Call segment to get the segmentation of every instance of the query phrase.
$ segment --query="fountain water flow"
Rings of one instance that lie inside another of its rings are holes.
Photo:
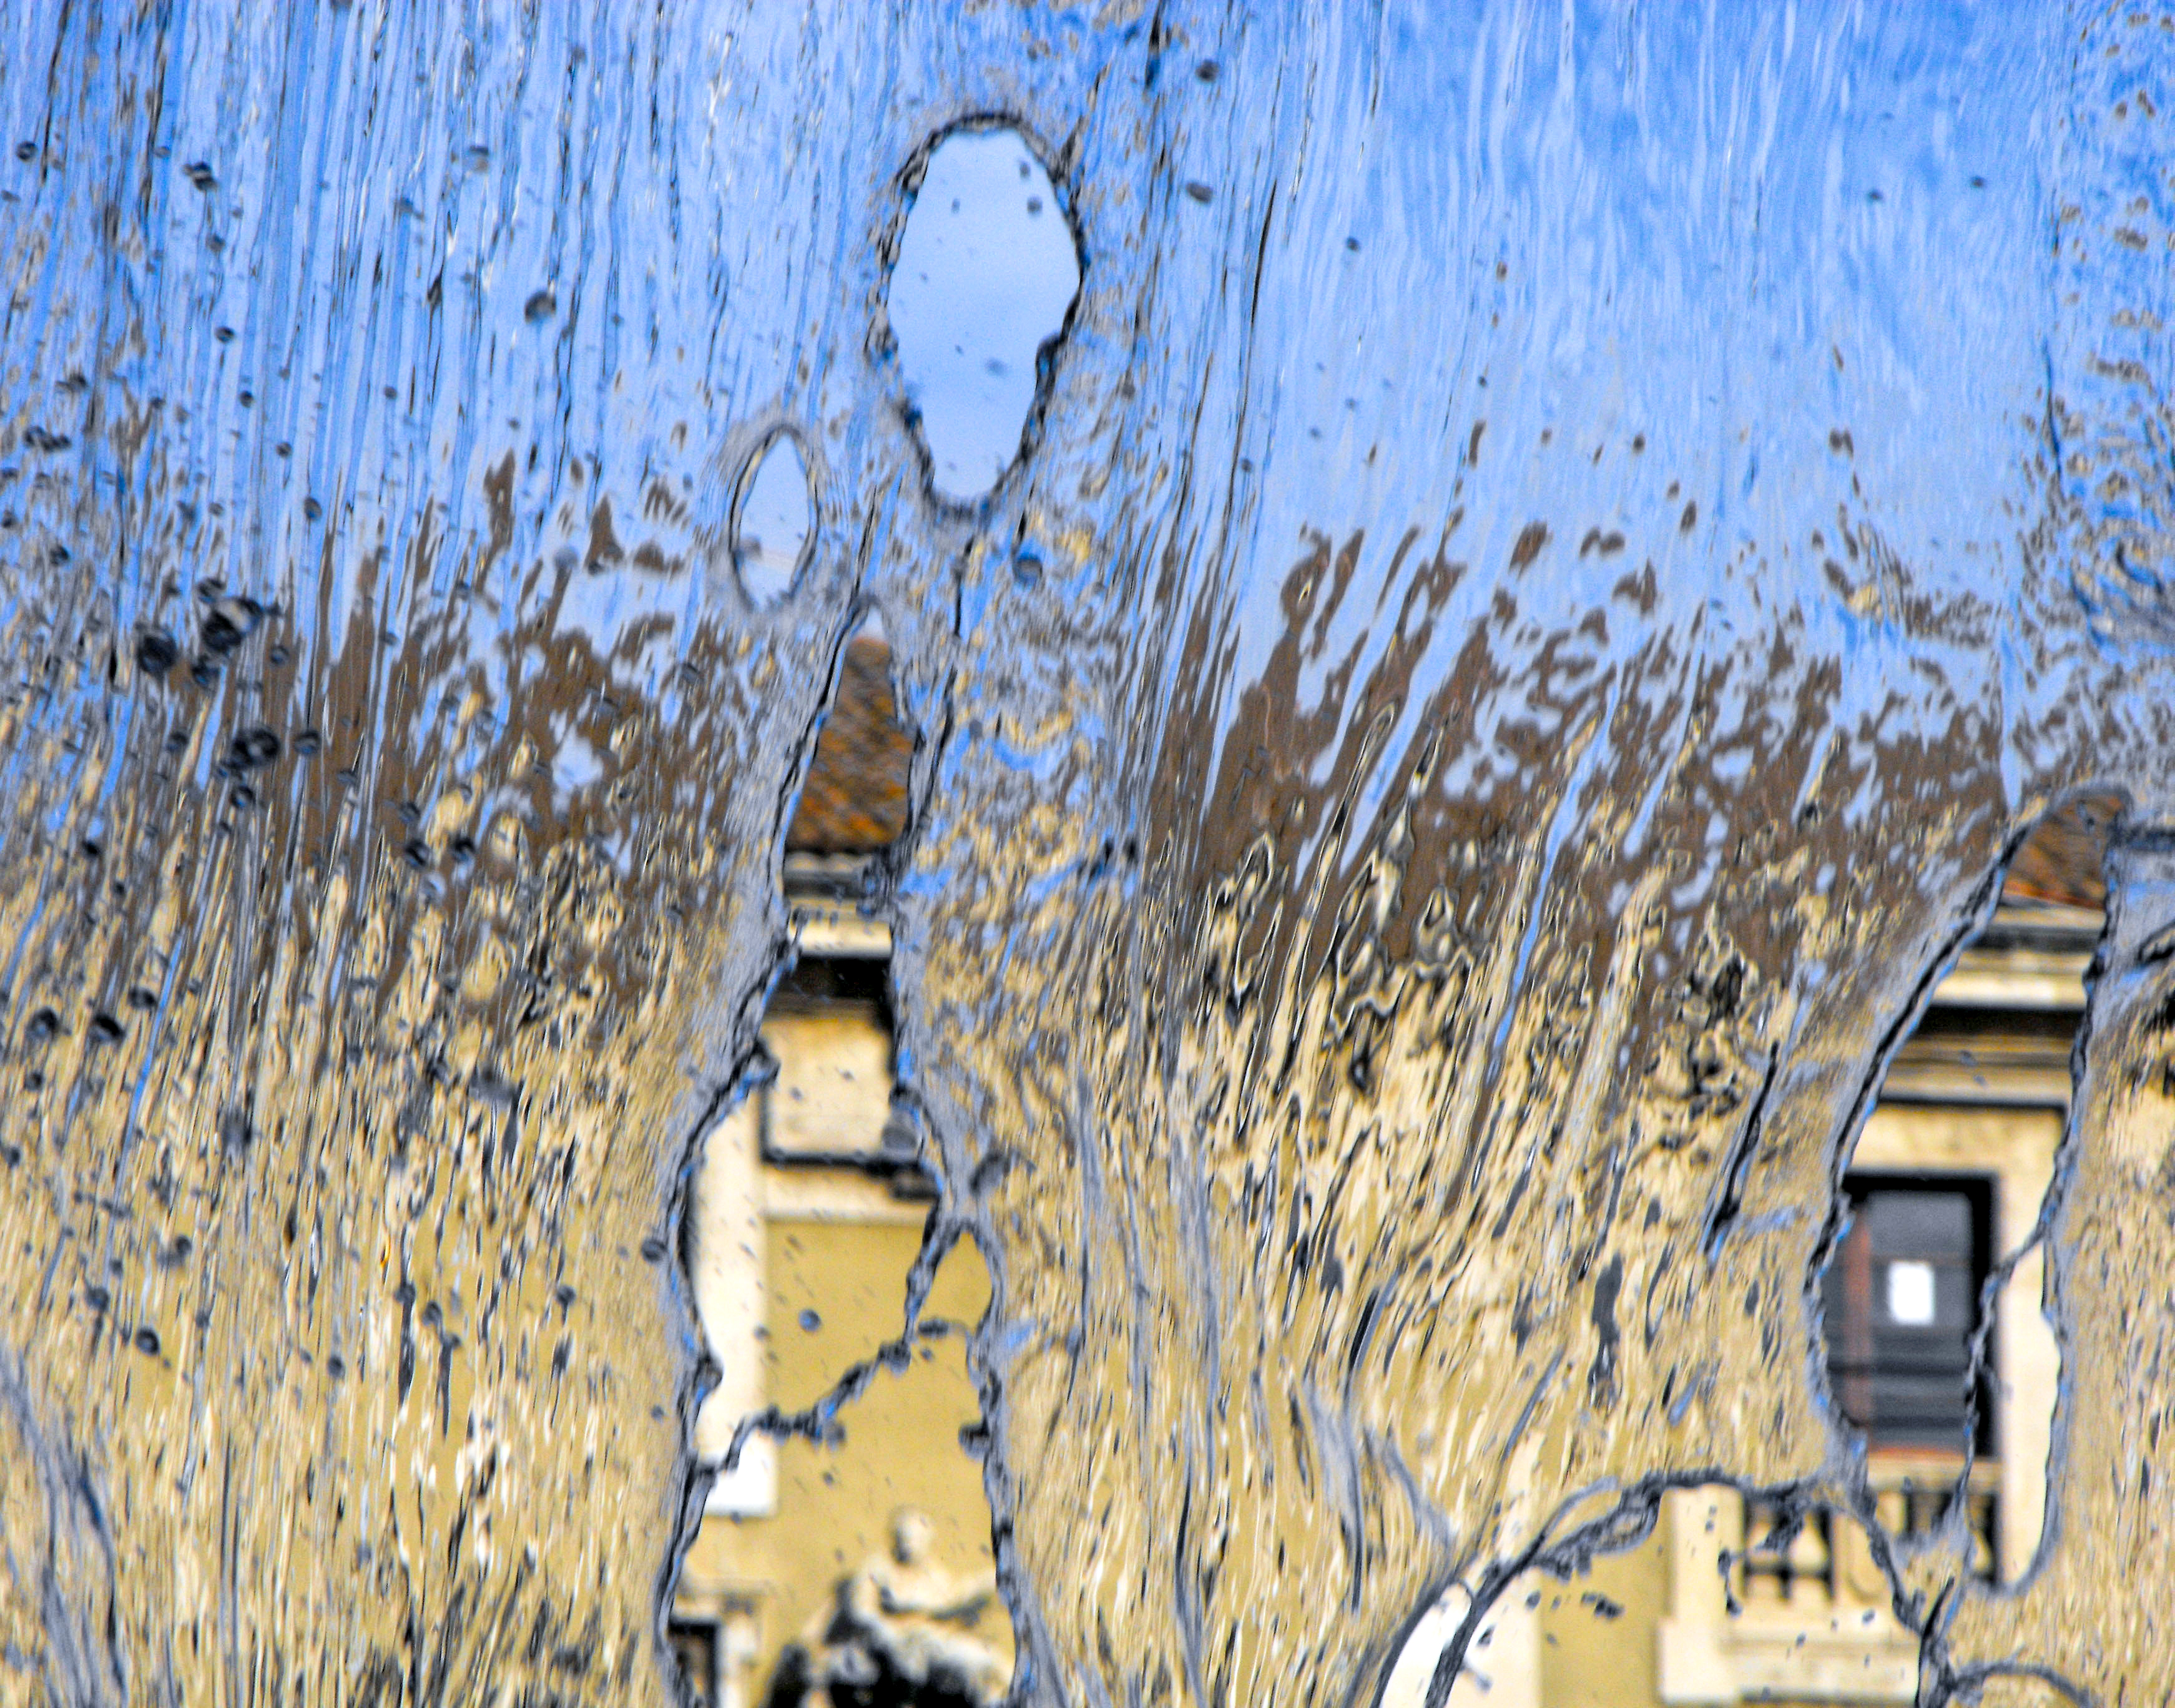
[[[936,1227],[985,1255],[994,1299],[973,1342],[998,1555],[1028,1701],[1256,1704],[1372,1700],[1418,1615],[1477,1634],[1518,1575],[1638,1543],[1673,1492],[1716,1482],[1874,1513],[1863,1461],[1819,1379],[1817,1277],[1873,1087],[2029,824],[2080,789],[2120,797],[2109,935],[2045,1256],[2067,1353],[2045,1554],[2020,1586],[1993,1591],[1947,1542],[1872,1555],[1923,1648],[1928,1696],[2007,1674],[2106,1701],[2158,1700],[2175,1668],[2158,1493],[2174,1474],[2165,1145],[2175,699],[2170,323],[2175,41],[2156,8],[1569,5],[811,7],[81,7],[50,0],[0,24],[0,1693],[57,1702],[666,1700],[659,1629],[701,1484],[689,1455],[704,1360],[675,1237],[695,1143],[745,1068],[785,953],[780,843],[846,635],[880,611],[914,750],[911,816],[887,892],[901,1060],[943,1196]]]

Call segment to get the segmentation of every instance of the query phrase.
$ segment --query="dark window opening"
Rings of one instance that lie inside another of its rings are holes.
[[[811,955],[798,958],[779,982],[771,998],[770,1012],[797,1013],[818,1012],[847,1007],[865,1010],[888,1036],[893,1028],[888,957]]]
[[[1823,1279],[1830,1387],[1836,1406],[1874,1450],[1991,1453],[1993,1408],[1988,1375],[1982,1371],[1974,1396],[1971,1353],[1988,1269],[1993,1207],[1992,1181],[1980,1177],[1915,1177],[1853,1173],[1844,1180],[1847,1223]]]
[[[719,1626],[711,1621],[675,1619],[668,1625],[668,1640],[675,1663],[687,1687],[689,1708],[714,1708],[719,1702]]]

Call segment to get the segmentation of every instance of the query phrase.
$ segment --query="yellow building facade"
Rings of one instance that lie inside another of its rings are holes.
[[[828,1700],[989,1700],[1012,1662],[1010,1623],[992,1590],[990,1514],[970,1441],[980,1412],[963,1353],[989,1292],[979,1255],[963,1244],[944,1258],[918,1330],[899,1347],[907,1290],[931,1202],[893,1092],[886,929],[855,903],[865,843],[895,833],[896,813],[850,822],[871,791],[852,774],[903,762],[903,737],[887,731],[880,656],[861,653],[860,693],[811,787],[846,851],[823,848],[822,826],[787,862],[799,964],[773,998],[762,1033],[773,1070],[708,1135],[690,1213],[689,1271],[719,1380],[697,1423],[699,1451],[720,1463],[742,1418],[820,1409],[846,1372],[891,1344],[898,1353],[809,1437],[754,1435],[714,1486],[678,1591],[675,1639],[697,1697],[720,1708],[825,1702],[824,1667],[841,1678]],[[1985,1580],[2013,1584],[2029,1570],[2041,1534],[2058,1350],[2042,1309],[2042,1269],[2031,1239],[2054,1168],[2069,1091],[2069,1058],[2097,919],[2090,827],[2028,852],[1995,919],[1941,983],[1888,1071],[1845,1179],[1854,1213],[1824,1283],[1831,1390],[1863,1435],[1881,1522],[1891,1536],[1966,1548]],[[1500,1708],[1610,1708],[1745,1703],[1910,1704],[1919,1685],[1918,1641],[1896,1618],[1863,1530],[1841,1512],[1786,1513],[1733,1488],[1669,1489],[1644,1541],[1560,1579],[1538,1571],[1511,1585],[1478,1624],[1453,1701]],[[895,1629],[935,1679],[924,1696],[856,1695],[856,1630]],[[1456,1594],[1418,1624],[1388,1691],[1390,1708],[1418,1708],[1440,1652],[1467,1611]],[[1986,1330],[1989,1369],[1975,1398],[1950,1365],[1958,1309]]]

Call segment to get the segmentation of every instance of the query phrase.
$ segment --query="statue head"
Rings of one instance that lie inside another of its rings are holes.
[[[919,1564],[929,1556],[933,1539],[933,1526],[926,1515],[914,1508],[903,1508],[892,1514],[892,1554],[901,1565]]]

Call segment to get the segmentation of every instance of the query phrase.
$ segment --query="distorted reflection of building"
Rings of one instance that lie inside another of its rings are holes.
[[[720,1379],[697,1422],[697,1450],[713,1464],[723,1458],[738,1419],[767,1405],[795,1412],[816,1403],[845,1370],[900,1334],[906,1287],[932,1197],[915,1161],[914,1128],[893,1098],[887,930],[862,908],[868,865],[903,829],[909,743],[892,716],[887,657],[881,642],[864,636],[848,648],[840,688],[789,836],[784,877],[799,957],[773,996],[761,1033],[775,1071],[708,1135],[690,1212],[688,1250],[697,1304]],[[908,1368],[883,1371],[841,1414],[835,1443],[751,1439],[735,1469],[718,1478],[679,1588],[672,1636],[683,1670],[701,1700],[721,1708],[756,1705],[979,1704],[1000,1698],[1011,1673],[1011,1624],[997,1600],[980,1467],[961,1442],[980,1413],[964,1364],[963,1337],[985,1304],[988,1283],[977,1252],[963,1243],[941,1266]]]
[[[2039,1543],[2058,1351],[2042,1310],[2042,1262],[2028,1244],[2052,1174],[2069,1092],[2069,1055],[2101,914],[2104,805],[2087,802],[2047,820],[2016,859],[1995,917],[1939,986],[1890,1068],[1843,1184],[1848,1216],[1820,1287],[1832,1403],[1863,1440],[1879,1521],[1894,1538],[1948,1537],[1990,1582],[2020,1579]],[[881,643],[856,641],[788,844],[787,881],[800,960],[775,995],[762,1031],[777,1072],[710,1136],[690,1238],[697,1293],[722,1380],[699,1423],[700,1450],[720,1456],[736,1419],[767,1404],[799,1408],[895,1334],[928,1202],[910,1125],[892,1098],[887,933],[860,908],[865,864],[903,828],[909,742],[893,720]],[[715,1489],[681,1587],[675,1637],[696,1689],[711,1704],[984,1703],[1000,1698],[1011,1670],[1010,1624],[994,1598],[987,1505],[960,1434],[979,1418],[961,1340],[988,1297],[978,1255],[963,1248],[946,1260],[910,1371],[883,1375],[843,1412],[841,1444],[754,1440]],[[1839,1511],[1789,1511],[1720,1486],[1670,1492],[1646,1541],[1565,1581],[1537,1573],[1515,1582],[1481,1623],[1452,1701],[1499,1708],[1913,1702],[1918,1688],[1919,1640],[1898,1621],[1865,1531]],[[1462,1605],[1450,1602],[1418,1626],[1388,1693],[1390,1708],[1416,1708]],[[1976,1380],[1972,1344],[1983,1330],[1988,1355]]]
[[[1830,1393],[1837,1410],[1863,1435],[1879,1526],[1899,1541],[1945,1536],[1970,1553],[1972,1572],[1988,1582],[2015,1583],[2027,1571],[2041,1537],[2059,1353],[2042,1308],[2043,1266],[2031,1238],[2051,1181],[2069,1099],[2071,1049],[2084,1007],[2084,978],[2101,925],[2106,818],[2102,804],[2086,803],[2046,820],[2018,858],[1994,918],[1942,982],[1888,1072],[1843,1184],[1849,1218],[1821,1283]],[[1814,1510],[1793,1529],[1782,1510],[1712,1489],[1673,1495],[1665,1518],[1652,1699],[1660,1703],[1807,1702],[1909,1703],[1917,1699],[1920,1642],[1896,1621],[1864,1530],[1844,1514]],[[1972,1340],[1986,1331],[1985,1375],[1973,1381]],[[2026,1252],[1990,1290],[2004,1260]]]
[[[2084,1006],[2083,977],[2101,926],[2107,803],[2086,802],[2045,820],[2015,861],[1994,917],[1940,983],[1890,1066],[1843,1182],[1847,1217],[1820,1286],[1831,1402],[1864,1442],[1877,1519],[1889,1536],[1910,1544],[1938,1537],[1969,1554],[1972,1572],[1988,1582],[2015,1583],[2029,1568],[2040,1538],[2059,1352],[2042,1309],[2042,1265],[2033,1248],[1987,1293],[2004,1261],[2028,1247],[2052,1176],[2070,1091],[2070,1049]],[[1505,1708],[1659,1708],[1666,1704],[1911,1704],[1919,1697],[1920,1639],[1898,1621],[1866,1531],[1847,1514],[1818,1507],[1799,1512],[1719,1486],[1671,1491],[1647,1539],[1566,1581],[1536,1572],[1514,1582],[1481,1625],[1452,1701]],[[1418,1708],[1439,1649],[1464,1609],[1452,1602],[1417,1632],[1387,1698],[1391,1708]],[[1972,1342],[1984,1329],[1988,1357],[1976,1382]]]

